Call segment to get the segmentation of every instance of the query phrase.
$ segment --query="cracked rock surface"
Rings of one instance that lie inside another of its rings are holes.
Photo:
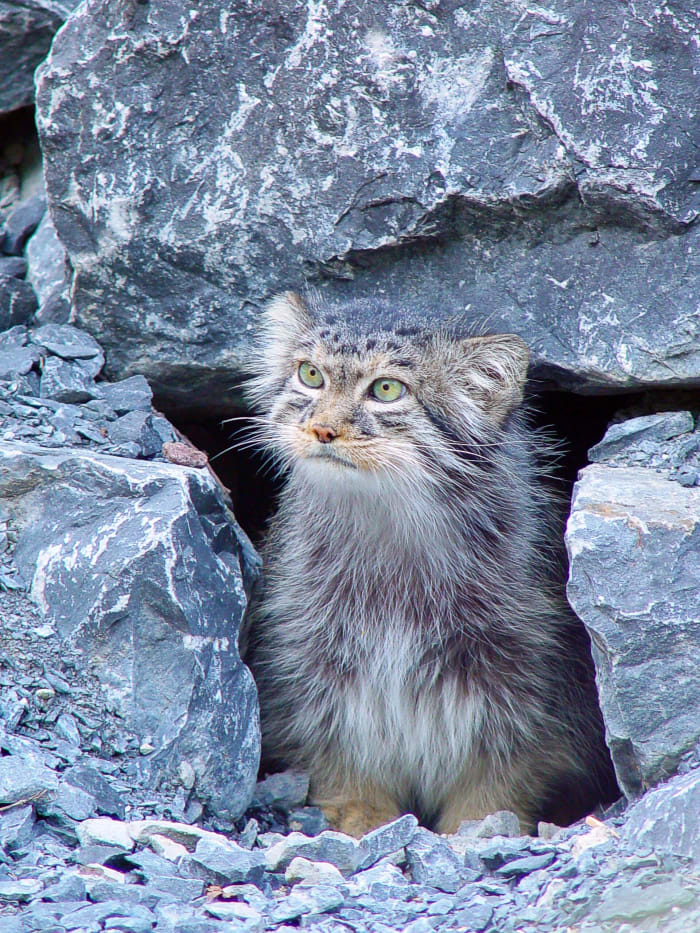
[[[621,789],[631,799],[674,772],[680,757],[700,739],[700,514],[699,459],[700,435],[692,412],[680,411],[637,417],[613,425],[589,454],[596,462],[582,470],[575,485],[566,535],[570,566],[567,596],[590,634],[607,740]]]
[[[692,117],[696,87],[692,72],[699,24],[691,0],[662,5],[552,2],[547,8],[494,1],[471,10],[450,2],[376,4],[370,16],[355,4],[236,5],[230,12],[213,0],[188,8],[162,0],[145,5],[89,0],[69,18],[38,78],[38,114],[51,216],[75,271],[73,299],[79,321],[103,343],[111,378],[143,372],[166,399],[195,403],[200,389],[230,407],[260,305],[273,291],[312,282],[334,300],[379,295],[407,319],[428,317],[461,330],[488,321],[490,328],[519,332],[532,347],[536,375],[583,392],[700,384],[697,289],[698,191]]]

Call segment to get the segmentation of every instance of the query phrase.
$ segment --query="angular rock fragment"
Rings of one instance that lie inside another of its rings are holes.
[[[127,851],[133,850],[135,844],[130,834],[128,823],[104,817],[102,818],[87,819],[79,824],[76,829],[79,842],[82,846],[95,845],[101,845],[114,846]]]
[[[18,325],[27,323],[37,307],[36,297],[32,288],[27,282],[12,276],[0,274],[0,331]]]
[[[81,403],[99,396],[99,391],[95,385],[93,376],[80,367],[80,363],[69,363],[57,357],[49,357],[45,361],[42,371],[40,389],[41,397],[68,403]]]
[[[133,411],[121,416],[108,427],[108,438],[117,448],[117,452],[124,448],[130,447],[136,450],[135,457],[147,459],[160,453],[163,445],[161,439],[154,426],[152,414],[145,411]]]
[[[35,231],[46,211],[46,198],[42,195],[35,195],[22,202],[13,210],[5,221],[4,234],[0,243],[0,250],[9,256],[21,256],[28,239]]]
[[[307,914],[321,914],[339,907],[344,902],[344,895],[334,885],[320,885],[307,887],[296,887],[287,897],[283,898],[271,912],[271,919],[276,923],[293,920]]]
[[[5,256],[0,256],[0,276],[12,277],[22,279],[26,276],[28,266],[27,262],[23,257]]]
[[[575,487],[566,536],[570,565],[568,598],[590,633],[607,739],[621,789],[632,798],[671,774],[679,758],[700,739],[700,562],[700,489],[688,489],[655,472],[641,468],[593,465],[583,470]]]
[[[383,857],[403,848],[411,842],[418,827],[418,820],[411,814],[405,814],[397,819],[374,830],[364,835],[361,841],[369,848],[369,854],[359,868],[367,868]]]
[[[271,775],[257,783],[252,804],[256,806],[275,806],[285,810],[289,810],[296,806],[302,806],[306,801],[309,788],[309,775],[301,772],[286,771]]]
[[[215,838],[213,834],[208,834],[199,840],[193,855],[186,861],[195,866],[200,866],[204,871],[204,877],[221,884],[242,883],[260,883],[266,864],[265,854],[257,850],[249,850],[223,838]]]
[[[190,762],[196,777],[192,793],[222,820],[236,819],[249,803],[257,774],[260,740],[255,686],[237,653],[238,628],[246,602],[245,589],[257,576],[257,557],[223,503],[220,489],[207,472],[158,463],[133,462],[79,450],[51,451],[34,446],[7,442],[0,447],[0,499],[9,511],[17,536],[14,559],[46,621],[56,626],[60,636],[85,653],[110,705],[117,709],[136,735],[153,737],[152,773],[175,776],[182,760]]]
[[[54,35],[75,4],[69,0],[25,0],[21,3],[3,3],[0,7],[0,114],[29,105],[34,102],[34,71],[47,54]]]
[[[153,394],[147,381],[142,375],[136,375],[115,383],[100,382],[101,396],[118,415],[122,415],[128,412],[137,410],[150,411]]]
[[[6,380],[11,379],[15,376],[27,374],[36,365],[41,357],[36,347],[16,347],[11,349],[0,349],[0,379]]]
[[[100,360],[100,366],[103,362],[102,347],[88,334],[72,325],[46,324],[35,329],[31,333],[32,342],[47,349],[54,355],[66,361],[81,360]],[[99,368],[92,374],[97,375]]]
[[[43,321],[47,313],[47,304],[50,300],[55,306],[60,300],[65,304],[64,311],[69,312],[69,278],[66,253],[57,236],[50,217],[47,211],[38,227],[27,243],[26,252],[28,267],[27,278],[33,287],[39,302],[39,319]],[[52,311],[56,314],[56,306]],[[43,309],[44,316],[40,315]]]
[[[696,768],[685,774],[677,776],[650,791],[629,810],[624,830],[624,837],[641,849],[650,847],[657,851],[670,852],[676,855],[693,859],[696,864],[700,863],[700,769]]]
[[[58,787],[58,779],[55,772],[33,760],[27,760],[15,755],[0,756],[0,805],[6,805],[15,804],[21,801],[29,801]]]
[[[342,884],[344,879],[340,871],[335,866],[328,863],[311,861],[301,857],[295,857],[286,868],[285,875],[285,881],[290,884],[294,884],[300,882],[307,885],[328,883],[335,884]]]
[[[295,857],[302,857],[314,862],[327,862],[339,869],[343,875],[353,874],[369,855],[369,847],[363,842],[339,832],[328,830],[315,837],[308,837],[296,832],[291,833],[265,852],[267,867],[270,871],[284,871]]]
[[[464,883],[464,870],[460,859],[440,837],[424,829],[418,829],[410,842],[406,847],[406,856],[414,881],[435,887],[442,891],[453,893]]]
[[[36,879],[23,878],[25,879],[7,880],[0,880],[0,903],[18,903],[27,902],[35,896],[42,890],[43,886],[42,882]]]
[[[588,457],[591,462],[604,462],[621,453],[631,446],[643,441],[662,442],[694,430],[694,420],[692,414],[686,410],[648,415],[630,419],[610,426],[602,440],[589,450]]]

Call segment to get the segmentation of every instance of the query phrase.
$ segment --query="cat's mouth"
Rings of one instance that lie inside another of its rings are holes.
[[[338,452],[336,449],[329,445],[319,446],[306,451],[307,458],[321,460],[336,465],[343,466],[357,471],[358,466]]]

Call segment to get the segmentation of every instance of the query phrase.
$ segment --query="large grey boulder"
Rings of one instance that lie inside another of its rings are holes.
[[[71,0],[22,0],[18,2],[6,2],[0,2],[0,114],[32,104],[34,100],[34,71],[47,54],[54,35],[76,3]]]
[[[568,599],[590,633],[608,744],[621,788],[630,799],[673,773],[682,754],[694,746],[700,735],[700,489],[675,483],[667,472],[656,472],[650,468],[595,464],[582,470],[575,486],[566,539],[570,563]]]
[[[488,319],[491,328],[517,331],[531,344],[536,374],[579,391],[604,391],[643,385],[700,385],[697,273],[698,212],[692,115],[697,86],[692,76],[697,26],[692,0],[680,0],[662,8],[650,0],[633,5],[555,0],[545,8],[495,0],[468,9],[450,2],[374,4],[370,16],[356,5],[238,4],[224,10],[217,0],[190,5],[163,0],[86,0],[64,26],[38,79],[38,114],[51,216],[75,271],[73,301],[78,320],[104,343],[111,377],[144,372],[163,401],[229,406],[236,400],[231,386],[242,369],[260,305],[274,290],[313,282],[335,300],[380,295],[404,315],[464,327]]]
[[[194,793],[220,819],[230,820],[240,815],[251,800],[259,763],[259,732],[256,691],[250,674],[238,656],[237,635],[249,588],[257,572],[257,556],[225,507],[219,487],[208,472],[164,463],[144,463],[77,449],[53,451],[29,444],[7,442],[0,449],[0,500],[8,511],[10,527],[17,538],[14,559],[47,623],[53,624],[64,641],[82,652],[92,673],[98,675],[109,706],[117,711],[152,753],[154,778],[194,772]]]

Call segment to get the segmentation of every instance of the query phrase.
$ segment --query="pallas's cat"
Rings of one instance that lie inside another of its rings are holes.
[[[525,830],[552,813],[552,800],[566,801],[569,819],[582,815],[614,786],[603,738],[588,645],[553,578],[552,503],[536,467],[537,436],[529,429],[521,406],[529,353],[521,339],[511,334],[457,338],[400,326],[365,331],[355,322],[373,308],[356,303],[332,310],[288,292],[274,299],[266,312],[249,398],[260,414],[257,434],[286,471],[286,482],[264,546],[264,586],[250,614],[248,659],[259,686],[265,760],[310,772],[312,797],[335,827],[356,835],[409,811],[439,831],[456,831],[461,821],[506,808],[516,812]]]

